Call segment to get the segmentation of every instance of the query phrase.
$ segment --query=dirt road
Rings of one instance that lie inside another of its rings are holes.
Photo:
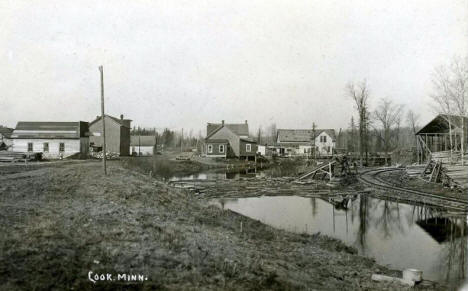
[[[3,172],[0,187],[0,277],[2,290],[21,290],[68,289],[81,290],[96,289],[117,290],[121,289],[208,290],[381,290],[401,288],[401,286],[372,282],[371,273],[399,274],[377,265],[372,260],[355,255],[354,250],[335,240],[318,235],[300,235],[277,230],[245,217],[212,206],[208,207],[185,191],[170,188],[165,184],[142,174],[121,167],[118,161],[109,162],[109,176],[103,176],[100,165],[94,162],[68,163],[55,167],[39,167],[28,174],[12,177],[22,171]]]

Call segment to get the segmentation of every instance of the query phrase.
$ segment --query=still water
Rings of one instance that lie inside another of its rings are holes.
[[[361,255],[375,258],[378,263],[395,269],[416,268],[422,270],[425,279],[449,283],[452,287],[465,283],[467,259],[467,215],[451,217],[432,208],[419,205],[412,205],[373,198],[363,195],[354,195],[335,199],[309,198],[294,196],[283,196],[230,199],[217,199],[213,202],[222,207],[261,221],[271,226],[296,232],[321,233],[341,240],[347,244],[356,248]]]
[[[258,178],[265,177],[267,174],[258,168],[252,168],[248,169],[227,170],[223,169],[219,170],[207,171],[189,175],[177,176],[173,176],[168,179],[170,181],[180,181],[201,180],[216,180],[233,179],[235,180],[241,178]]]

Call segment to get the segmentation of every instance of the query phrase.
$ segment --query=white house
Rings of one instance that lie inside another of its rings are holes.
[[[130,152],[132,155],[147,156],[152,156],[154,153],[154,151],[156,143],[156,137],[154,136],[130,136]]]
[[[284,156],[307,155],[312,154],[312,147],[315,143],[315,151],[317,156],[328,156],[333,154],[336,144],[335,130],[333,129],[278,129],[277,134],[277,146],[279,150],[279,154]]]
[[[75,155],[82,157],[87,156],[89,149],[89,139],[88,122],[79,121],[77,122],[18,122],[16,127],[11,134],[12,146],[12,151],[19,152],[29,152],[42,153],[44,158],[63,158]]]

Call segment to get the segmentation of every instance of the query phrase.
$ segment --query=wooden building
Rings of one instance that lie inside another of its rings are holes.
[[[428,181],[433,182],[438,182],[442,166],[445,170],[444,173],[454,182],[449,185],[455,184],[464,189],[468,189],[468,168],[467,145],[467,140],[468,118],[463,116],[453,115],[439,114],[416,133],[418,162],[425,165],[420,166],[422,170],[420,176],[423,177],[427,174],[427,169],[430,170]]]
[[[417,151],[418,161],[422,163],[426,162],[436,152],[441,152],[454,153],[459,155],[462,148],[462,142],[464,145],[463,149],[466,153],[467,149],[467,140],[468,118],[466,117],[455,115],[440,114],[424,126],[416,133],[417,145]],[[462,130],[464,130],[464,141],[462,141]]]
[[[318,156],[328,156],[332,155],[336,146],[336,137],[334,129],[277,129],[277,146],[279,155],[285,156],[309,155],[313,154],[312,148],[315,144],[315,154]]]
[[[13,131],[13,129],[8,127],[0,126],[0,150],[8,150],[12,145],[11,135]]]
[[[156,137],[154,136],[143,136],[137,135],[139,136],[131,136],[130,143],[130,150],[132,155],[143,156],[151,156],[155,153],[156,149]]]
[[[112,153],[116,153],[122,156],[130,156],[130,139],[131,119],[124,119],[123,115],[120,116],[120,119],[109,115],[105,115],[106,147],[106,151]],[[92,135],[90,138],[90,145],[95,148],[102,148],[103,143],[102,124],[102,117],[97,115],[96,119],[89,124],[89,129]]]
[[[12,151],[17,152],[29,152],[42,153],[43,158],[51,158],[49,159],[63,158],[75,155],[82,158],[87,156],[89,148],[89,132],[88,123],[83,121],[76,122],[18,122],[11,135],[12,142]]]
[[[205,139],[205,156],[210,157],[231,158],[235,157],[242,159],[254,160],[257,152],[257,143],[249,137],[249,129],[247,119],[245,123],[235,124],[228,124],[223,121],[220,123],[207,123],[207,135]]]

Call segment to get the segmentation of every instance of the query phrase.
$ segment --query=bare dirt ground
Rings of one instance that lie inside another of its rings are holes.
[[[458,189],[452,189],[445,187],[440,183],[427,182],[417,177],[410,177],[403,171],[389,171],[380,175],[382,179],[383,179],[389,183],[402,187],[439,195],[443,197],[445,196],[460,199],[468,199],[468,193],[466,190]]]
[[[301,235],[274,229],[254,220],[212,206],[208,207],[185,191],[173,189],[149,176],[121,167],[122,161],[109,162],[109,175],[103,176],[100,164],[95,162],[65,163],[52,167],[22,168],[18,165],[11,171],[3,170],[0,175],[0,290],[88,290],[92,289],[115,290],[141,289],[184,290],[402,290],[403,286],[373,282],[370,278],[373,273],[402,275],[375,264],[374,260],[357,256],[355,251],[336,240],[319,235]],[[111,273],[113,281],[90,282],[87,277],[90,271],[98,274]],[[117,274],[144,274],[143,282],[117,281]]]

